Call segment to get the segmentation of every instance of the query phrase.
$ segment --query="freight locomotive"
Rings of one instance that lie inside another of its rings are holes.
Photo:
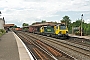
[[[30,25],[28,31],[28,32],[40,34],[53,37],[60,38],[64,38],[62,39],[66,38],[69,38],[68,33],[68,29],[66,25],[64,24],[52,24],[48,23],[50,24],[44,24]]]

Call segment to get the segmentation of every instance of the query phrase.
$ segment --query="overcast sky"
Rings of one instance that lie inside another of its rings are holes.
[[[76,21],[77,19],[81,19],[81,14],[82,14],[84,15],[83,20],[84,18],[85,22],[90,23],[90,0],[0,0],[0,11],[2,12],[2,16],[6,17],[5,18],[6,23],[13,23],[17,25],[17,26],[21,26],[23,22],[24,23],[32,24],[34,22],[42,22],[40,21],[45,20],[49,22],[52,21],[60,22],[60,21],[62,18],[63,17],[66,15],[69,16],[72,22]]]

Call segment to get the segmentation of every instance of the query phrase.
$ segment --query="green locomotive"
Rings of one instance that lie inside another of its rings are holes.
[[[57,24],[59,25],[49,26],[51,25],[46,26],[42,26],[40,29],[40,33],[44,35],[50,36],[58,38],[68,38],[69,37],[68,34],[68,29],[66,25],[64,24]]]

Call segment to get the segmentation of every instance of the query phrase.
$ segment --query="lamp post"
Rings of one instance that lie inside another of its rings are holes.
[[[2,13],[1,12],[0,10],[0,17]]]
[[[82,35],[82,26],[83,14],[81,16],[81,37]]]

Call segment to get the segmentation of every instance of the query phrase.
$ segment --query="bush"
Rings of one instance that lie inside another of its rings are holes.
[[[0,35],[4,34],[6,31],[4,29],[0,29]]]
[[[0,32],[5,33],[5,30],[4,29],[0,29]]]

